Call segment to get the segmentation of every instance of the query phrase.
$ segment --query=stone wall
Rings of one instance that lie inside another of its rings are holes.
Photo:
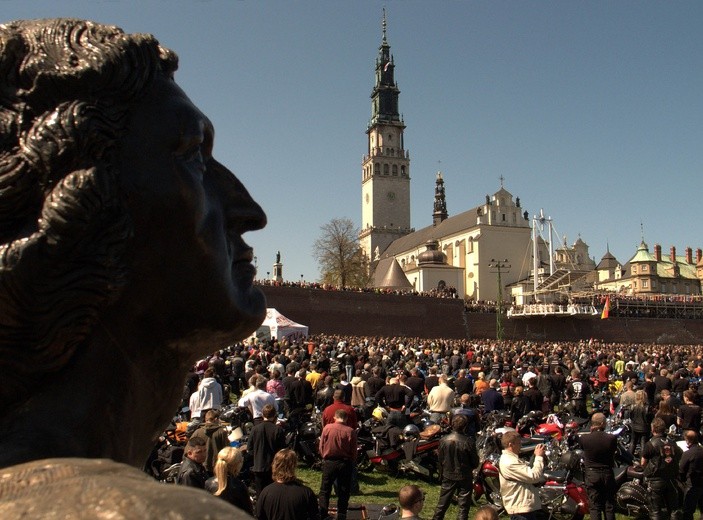
[[[448,299],[413,296],[404,296],[357,292],[329,291],[292,287],[263,287],[268,307],[273,307],[294,321],[307,325],[311,334],[323,333],[328,334],[401,336],[430,338],[434,337],[467,338],[468,334],[464,320],[463,301],[459,299]]]
[[[464,313],[462,300],[338,291],[328,291],[295,287],[262,287],[270,307],[275,308],[291,319],[308,326],[311,334],[371,335],[433,338],[438,337],[462,339],[496,338],[496,314],[472,312]],[[591,338],[609,342],[679,344],[703,344],[703,320],[612,318],[603,321],[596,317],[540,317],[504,319],[503,323],[506,339],[541,341],[574,341]]]

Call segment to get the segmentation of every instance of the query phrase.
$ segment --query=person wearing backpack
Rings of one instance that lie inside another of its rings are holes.
[[[641,462],[649,491],[649,501],[650,517],[654,520],[674,519],[680,517],[681,502],[680,489],[678,478],[679,467],[682,451],[674,442],[666,437],[666,426],[662,418],[655,418],[651,424],[652,439],[643,446]]]

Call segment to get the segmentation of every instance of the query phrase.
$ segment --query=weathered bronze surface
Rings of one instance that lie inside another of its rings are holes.
[[[253,287],[252,249],[241,239],[244,232],[264,228],[267,217],[238,179],[212,157],[213,126],[172,80],[178,58],[149,35],[128,35],[118,28],[72,19],[14,21],[0,26],[0,403],[0,464],[1,468],[0,515],[11,510],[14,499],[47,486],[53,477],[33,478],[39,484],[20,489],[6,485],[24,471],[36,472],[48,458],[109,459],[140,468],[152,444],[177,407],[185,371],[196,359],[252,332],[264,318],[266,305],[262,293]],[[101,474],[118,467],[114,462],[66,460],[66,471],[81,469],[75,477],[91,483],[90,468]],[[122,477],[128,493],[135,477],[128,469],[114,470],[117,488]],[[100,506],[120,512],[125,504],[116,499]],[[135,485],[149,495],[149,480]],[[33,498],[48,506],[40,492]],[[30,462],[30,470],[17,465]],[[87,506],[76,503],[76,512]],[[94,510],[84,514],[95,519]]]

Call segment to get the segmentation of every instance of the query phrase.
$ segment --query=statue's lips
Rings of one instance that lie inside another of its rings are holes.
[[[253,258],[253,248],[247,247],[240,254],[236,256],[232,265],[232,269],[237,272],[240,276],[248,278],[253,282],[256,274],[256,267],[252,264]],[[236,246],[232,246],[233,250]]]

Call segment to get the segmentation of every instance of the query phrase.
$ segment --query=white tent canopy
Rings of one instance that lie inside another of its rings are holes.
[[[291,340],[308,337],[308,327],[297,323],[286,317],[274,308],[267,308],[266,318],[258,329],[252,336],[259,340],[264,341],[270,339],[275,339],[280,340],[284,338]]]

